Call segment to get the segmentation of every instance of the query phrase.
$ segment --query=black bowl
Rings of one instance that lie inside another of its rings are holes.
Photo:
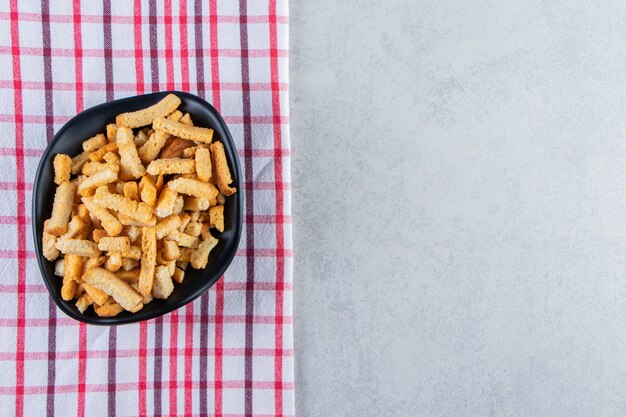
[[[154,104],[170,92],[154,93],[117,100],[99,105],[84,111],[70,120],[60,129],[44,152],[38,167],[34,183],[32,202],[32,222],[36,254],[43,279],[53,300],[61,310],[74,319],[95,325],[113,325],[137,322],[161,316],[181,307],[197,298],[221,277],[233,259],[238,248],[242,227],[243,191],[241,187],[239,162],[235,146],[228,128],[219,113],[207,102],[192,94],[173,91],[182,100],[180,110],[191,114],[195,125],[214,129],[214,138],[221,141],[224,145],[233,180],[233,184],[239,191],[226,199],[224,214],[225,221],[224,232],[218,236],[219,242],[210,254],[207,267],[201,271],[188,267],[182,284],[175,284],[175,290],[167,300],[155,299],[136,313],[123,312],[113,318],[98,317],[91,307],[82,315],[75,306],[75,301],[65,302],[61,297],[62,278],[54,275],[54,264],[43,257],[41,249],[43,222],[50,217],[56,186],[53,181],[53,159],[56,154],[63,153],[73,156],[82,151],[82,141],[104,131],[107,123],[114,123],[116,115],[125,112],[134,111]]]

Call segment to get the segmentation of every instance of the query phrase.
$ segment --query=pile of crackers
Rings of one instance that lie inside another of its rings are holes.
[[[45,258],[55,262],[55,274],[63,278],[61,294],[64,301],[76,300],[76,307],[83,314],[90,305],[100,317],[112,317],[124,311],[137,312],[154,298],[167,299],[174,290],[174,282],[182,283],[188,265],[198,270],[206,267],[210,251],[218,244],[219,233],[224,231],[224,205],[227,197],[235,193],[223,143],[213,140],[213,129],[194,126],[190,114],[178,110],[181,101],[175,94],[169,94],[158,103],[145,109],[118,115],[115,124],[106,125],[106,131],[82,142],[83,152],[73,157],[58,153],[54,159],[54,180],[57,185],[51,216],[44,224],[42,250]]]

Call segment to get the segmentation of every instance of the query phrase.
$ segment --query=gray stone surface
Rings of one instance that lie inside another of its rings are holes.
[[[293,145],[293,200],[295,259],[295,321],[297,413],[304,416],[624,416],[626,407],[626,2],[531,1],[292,0],[290,5],[291,57],[291,130]]]

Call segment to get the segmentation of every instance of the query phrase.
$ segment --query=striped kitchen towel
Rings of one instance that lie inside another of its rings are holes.
[[[0,376],[0,414],[8,416],[138,416],[288,416],[294,414],[292,319],[292,267],[290,197],[290,151],[288,121],[288,0],[182,0],[115,2],[114,1],[0,1]],[[161,90],[185,90],[205,98],[221,112],[233,135],[241,157],[245,202],[245,226],[238,254],[224,277],[200,298],[176,312],[148,322],[117,327],[99,327],[77,323],[58,310],[47,293],[36,262],[30,228],[33,179],[39,158],[56,131],[77,112],[109,100]]]

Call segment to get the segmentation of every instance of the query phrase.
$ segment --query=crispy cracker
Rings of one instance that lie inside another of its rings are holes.
[[[88,240],[80,239],[58,239],[56,245],[57,249],[61,251],[64,255],[71,254],[87,257],[95,257],[99,256],[101,252],[98,249],[96,243]]]
[[[197,180],[184,178],[177,178],[168,182],[167,186],[173,190],[179,193],[202,198],[207,198],[211,202],[215,202],[218,192],[217,188],[214,185]]]
[[[220,205],[209,208],[209,219],[210,227],[216,229],[221,232],[225,231],[224,230],[224,205]]]
[[[160,193],[158,202],[155,210],[157,217],[163,218],[168,216],[173,213],[174,206],[176,202],[177,192],[168,186],[165,186]]]
[[[116,236],[120,234],[122,230],[122,225],[116,217],[109,212],[106,208],[99,205],[94,199],[94,197],[83,197],[82,201],[88,209],[91,215],[95,217],[100,221],[102,226],[106,231],[109,236]]]
[[[213,129],[207,128],[189,126],[185,124],[172,121],[161,117],[159,118],[155,118],[152,125],[156,131],[163,131],[177,137],[198,142],[207,143],[211,143],[213,135]]]
[[[107,251],[120,252],[124,253],[129,252],[131,247],[129,238],[125,236],[121,236],[117,237],[102,237],[98,243],[98,249],[102,251]]]
[[[157,191],[154,179],[148,175],[144,175],[139,182],[139,186],[140,200],[151,206],[155,205],[157,195]]]
[[[156,268],[153,286],[152,289],[152,295],[156,298],[165,299],[169,297],[173,291],[174,287],[172,282],[171,275],[167,266],[160,266]]]
[[[116,117],[116,122],[117,126],[124,126],[129,128],[133,128],[145,126],[151,124],[156,117],[164,117],[175,111],[181,102],[179,98],[173,94],[169,94],[157,103],[149,107],[137,111],[124,113],[121,114]]]
[[[156,239],[162,239],[171,231],[176,229],[180,226],[181,222],[181,218],[177,215],[171,215],[164,218],[159,221],[156,226]]]
[[[147,172],[152,175],[166,174],[190,174],[195,172],[196,166],[194,161],[189,159],[175,158],[169,158],[167,159],[157,159],[151,162],[147,168]]]
[[[210,145],[211,156],[212,160],[214,177],[220,192],[226,196],[230,196],[236,192],[236,188],[229,186],[233,181],[231,175],[226,156],[223,144],[218,141]]]
[[[120,178],[125,181],[139,178],[145,175],[145,169],[138,155],[138,152],[134,143],[132,130],[126,127],[119,127],[117,134],[117,142],[119,147],[120,163]]]
[[[57,187],[55,194],[53,205],[51,218],[46,229],[47,232],[55,236],[59,236],[66,232],[70,215],[72,210],[72,205],[74,198],[75,185],[70,182],[64,182]]]
[[[70,176],[72,172],[72,159],[68,155],[64,154],[58,154],[54,157],[53,164],[55,176],[54,177],[54,182],[58,185],[66,181],[70,181]]]
[[[108,168],[104,170],[99,172],[98,172],[93,175],[88,177],[79,183],[77,190],[77,194],[83,195],[85,190],[88,189],[94,188],[114,182],[118,179],[118,173]]]
[[[144,227],[142,231],[142,251],[141,268],[139,280],[139,292],[143,295],[145,295],[151,291],[154,277],[156,262],[156,251],[157,247],[155,227]]]
[[[148,141],[139,149],[138,154],[140,158],[143,163],[148,164],[157,158],[165,144],[170,135],[165,132],[158,131],[151,135]]]
[[[110,296],[125,309],[132,312],[136,312],[143,307],[142,301],[143,297],[139,294],[128,284],[119,278],[114,274],[101,268],[94,268],[87,272],[83,277],[85,282],[93,286],[102,290]]]
[[[191,255],[191,262],[192,266],[196,269],[202,269],[206,267],[208,261],[208,257],[210,252],[217,244],[219,241],[211,236],[209,236],[198,245],[197,249],[195,249]]]
[[[89,139],[85,140],[82,144],[83,150],[87,152],[92,152],[107,144],[107,140],[104,134],[100,134],[102,133],[96,135]]]

